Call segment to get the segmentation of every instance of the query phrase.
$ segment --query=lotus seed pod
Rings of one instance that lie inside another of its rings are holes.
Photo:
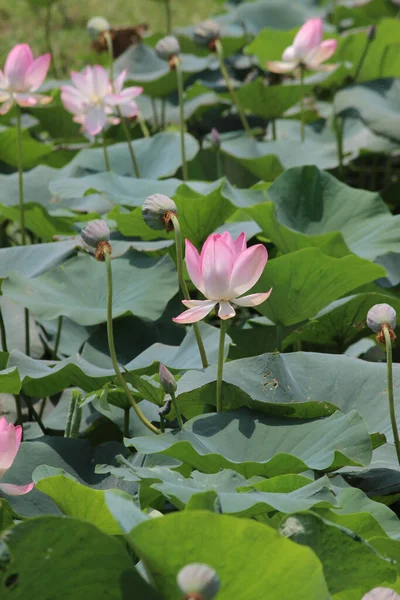
[[[195,600],[212,600],[216,595],[220,588],[220,581],[216,571],[206,564],[198,563],[193,563],[186,566],[180,570],[177,576],[177,582],[180,589],[186,599]]]
[[[383,324],[387,324],[393,331],[396,327],[396,311],[389,305],[385,303],[375,305],[368,311],[367,318],[367,324],[369,328],[373,331],[377,333],[381,330]]]
[[[212,128],[210,136],[211,142],[213,147],[217,149],[220,147],[221,143],[220,135],[217,129],[216,128]]]
[[[168,232],[173,230],[173,225],[170,217],[173,215],[177,216],[178,211],[175,203],[168,197],[162,194],[155,194],[148,197],[143,204],[142,209],[142,215],[145,222],[149,227],[156,230],[160,230],[164,229]]]
[[[158,42],[155,48],[156,53],[162,60],[169,61],[173,57],[179,55],[180,51],[180,46],[178,41],[175,36],[166,36]]]
[[[107,224],[104,220],[100,219],[96,219],[89,222],[81,232],[81,237],[86,244],[90,247],[96,249],[100,242],[108,242],[110,238],[110,232],[109,228]]]
[[[220,25],[215,21],[210,19],[201,23],[195,28],[194,33],[194,41],[200,45],[205,46],[210,46],[211,43],[218,39],[219,39],[221,31],[220,30]],[[213,50],[215,48],[209,48]]]
[[[104,18],[100,16],[97,16],[90,19],[87,24],[87,30],[91,38],[95,40],[99,38],[100,34],[106,31],[110,31],[110,25],[108,21]]]
[[[380,587],[376,587],[363,596],[362,600],[400,600],[400,596],[393,590],[388,588]]]
[[[165,393],[171,395],[175,392],[177,388],[177,384],[175,379],[171,372],[160,362],[159,368],[159,372],[160,382],[163,389]]]

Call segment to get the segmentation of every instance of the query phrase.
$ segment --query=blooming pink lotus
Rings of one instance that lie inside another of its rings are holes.
[[[94,136],[100,133],[107,123],[118,124],[120,120],[116,115],[116,107],[119,107],[122,117],[132,118],[138,114],[138,105],[133,99],[142,93],[143,87],[130,87],[123,90],[123,86],[127,71],[123,71],[112,83],[106,70],[98,65],[86,67],[82,72],[71,72],[72,85],[61,86],[61,98],[65,108],[74,115],[74,121],[81,124],[88,134]]]
[[[21,442],[22,432],[22,426],[15,426],[11,423],[7,423],[6,419],[3,416],[0,420],[0,480],[13,463],[19,448]],[[34,483],[30,483],[26,485],[22,486],[0,482],[0,491],[12,496],[22,495],[28,493],[34,487]]]
[[[286,48],[282,56],[282,61],[268,61],[267,66],[268,70],[275,73],[288,73],[300,67],[305,69],[317,71],[320,70],[330,70],[334,68],[334,65],[322,65],[322,63],[330,58],[336,50],[337,46],[337,41],[333,39],[322,41],[323,35],[323,21],[319,18],[311,18],[300,29],[297,34],[292,45]]]
[[[49,67],[51,58],[50,54],[46,54],[34,59],[29,45],[25,44],[18,44],[9,53],[5,63],[4,74],[0,69],[0,104],[0,114],[6,114],[16,102],[19,106],[23,107],[47,104],[52,100],[52,97],[43,95],[36,92],[43,83],[47,74]]]
[[[186,239],[186,264],[189,275],[193,283],[208,300],[182,300],[183,304],[190,309],[173,319],[176,323],[187,324],[196,322],[208,315],[215,306],[219,304],[218,316],[224,320],[234,317],[236,313],[232,305],[251,307],[256,306],[266,301],[272,291],[272,287],[267,293],[257,293],[239,297],[253,287],[261,276],[268,259],[268,254],[266,248],[260,244],[247,248],[245,234],[241,233],[235,241],[228,231],[221,234],[213,234],[209,236],[204,244],[200,255],[191,242]]]

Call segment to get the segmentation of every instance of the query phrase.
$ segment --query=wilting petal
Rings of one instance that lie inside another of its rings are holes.
[[[29,93],[14,93],[14,98],[17,104],[22,107],[27,107],[34,106],[38,103],[36,98],[33,94]]]
[[[202,319],[209,314],[214,307],[218,303],[211,301],[205,300],[207,301],[184,301],[187,306],[186,302],[190,302],[193,307],[183,313],[177,317],[173,318],[173,321],[180,324],[188,324],[196,322]]]
[[[65,108],[73,114],[77,114],[82,113],[84,109],[86,104],[86,100],[81,91],[78,90],[71,86],[61,86],[61,99]]]
[[[268,259],[268,253],[266,249],[263,245],[259,244],[249,248],[238,257],[233,268],[229,291],[229,298],[235,298],[246,292],[253,287],[260,277],[264,269]]]
[[[8,495],[12,496],[16,496],[23,495],[29,492],[33,489],[34,485],[33,481],[32,483],[25,485],[21,486],[17,485],[4,483],[0,483],[0,492],[3,492]]]
[[[191,280],[197,289],[201,291],[203,295],[205,295],[205,291],[203,279],[201,271],[201,261],[200,256],[197,250],[194,246],[190,241],[186,239],[185,242],[185,260],[188,273]]]
[[[10,99],[4,102],[0,107],[0,115],[5,115],[11,109],[14,104],[14,100],[13,97],[10,97]]]
[[[23,91],[25,88],[25,77],[33,61],[32,53],[28,44],[18,44],[9,52],[5,65],[5,75],[12,89],[16,91]]]
[[[318,48],[314,50],[307,56],[305,61],[308,68],[312,69],[319,66],[319,65],[327,60],[335,53],[337,46],[337,41],[333,39],[329,39],[322,42]]]
[[[323,29],[323,22],[321,18],[311,18],[299,30],[294,40],[293,45],[296,57],[303,59],[313,50],[317,48],[322,43]]]
[[[94,136],[100,133],[103,129],[107,121],[106,113],[103,107],[98,105],[96,105],[89,108],[85,116],[84,126],[86,130],[89,134]]]
[[[71,79],[74,85],[79,92],[87,99],[91,99],[94,93],[93,83],[92,72],[90,67],[86,67],[81,73],[77,72],[71,72]]]
[[[272,292],[272,288],[266,293],[258,293],[252,294],[238,298],[233,299],[232,302],[236,305],[244,307],[248,307],[257,306],[261,304],[266,301]]]
[[[218,317],[224,320],[234,317],[236,313],[234,309],[231,304],[227,301],[221,301],[219,304]]]
[[[46,77],[50,64],[51,58],[51,54],[46,54],[39,57],[33,61],[25,75],[25,84],[26,88],[32,91],[36,91],[43,83]]]
[[[236,256],[232,250],[225,242],[221,234],[213,234],[206,240],[201,253],[201,269],[205,291],[205,296],[210,299],[219,300],[228,297],[229,289],[229,284]]]
[[[92,69],[93,85],[93,91],[97,98],[102,98],[111,92],[111,86],[108,73],[104,68],[99,65],[95,65]]]
[[[288,73],[292,71],[298,66],[297,62],[272,61],[271,61],[268,61],[266,64],[268,70],[271,72],[279,74],[283,74]]]

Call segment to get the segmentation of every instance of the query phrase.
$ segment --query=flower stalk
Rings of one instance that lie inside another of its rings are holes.
[[[227,69],[224,62],[223,48],[220,40],[216,38],[215,43],[215,48],[216,52],[219,62],[221,72],[225,80],[226,84],[237,110],[243,127],[249,137],[253,137],[253,135],[250,127],[245,113],[240,103]]]
[[[2,350],[4,352],[8,352],[7,340],[6,335],[6,331],[5,324],[1,307],[0,308],[0,334],[1,338]]]
[[[63,317],[61,314],[58,318],[58,323],[56,335],[54,348],[53,353],[55,358],[57,358],[58,352],[61,336],[63,321]]]
[[[382,324],[382,332],[383,332],[386,350],[387,367],[388,385],[388,390],[389,410],[392,429],[395,445],[397,457],[400,466],[400,441],[396,418],[394,399],[393,383],[392,362],[392,344],[391,333],[387,324]]]
[[[179,57],[175,57],[174,61],[176,73],[177,80],[178,94],[179,99],[180,121],[180,135],[181,145],[182,167],[183,180],[186,181],[188,180],[188,168],[186,159],[185,138],[185,129],[184,106],[184,97],[183,80],[181,68],[181,61]]]
[[[218,361],[217,379],[216,402],[216,408],[218,413],[222,411],[223,407],[222,398],[222,384],[224,361],[224,349],[226,330],[226,321],[221,319],[220,322],[220,336],[219,340]]]
[[[105,135],[103,133],[102,140],[103,151],[104,157],[105,167],[108,172],[112,171],[111,170],[110,162],[108,153]]]
[[[22,145],[22,136],[21,113],[21,108],[17,105],[16,109],[17,113],[17,123],[16,127],[17,131],[17,150],[18,172],[19,201],[20,224],[21,230],[21,235],[22,245],[26,245],[26,233],[25,229],[24,208],[24,193],[23,170]]]
[[[177,418],[179,426],[182,430],[183,426],[183,422],[180,410],[177,403],[176,396],[174,391],[171,391],[171,395],[172,401]]]

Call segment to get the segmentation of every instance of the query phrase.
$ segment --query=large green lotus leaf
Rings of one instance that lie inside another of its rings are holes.
[[[335,496],[330,489],[329,479],[325,477],[294,490],[281,492],[264,492],[256,488],[238,493],[237,488],[250,485],[241,475],[229,470],[223,470],[216,474],[205,474],[194,470],[189,478],[184,478],[180,473],[167,468],[156,467],[146,469],[137,469],[136,472],[141,480],[155,480],[151,487],[161,492],[166,499],[181,510],[197,495],[211,490],[216,492],[216,500],[219,504],[220,510],[223,514],[231,513],[240,516],[250,517],[276,510],[283,513],[289,513],[308,509],[314,506],[327,508],[336,504]],[[271,482],[274,478],[266,481]]]
[[[53,152],[53,148],[52,144],[39,142],[32,137],[28,130],[22,130],[21,134],[22,152],[22,163],[24,169],[32,168],[39,163],[43,159]],[[5,163],[14,167],[18,167],[17,138],[17,132],[16,128],[8,128],[0,132],[0,160]]]
[[[78,600],[93,598],[100,600],[118,600],[131,598],[133,589],[136,600],[155,600],[160,597],[141,577],[136,570],[131,558],[119,541],[103,533],[92,525],[76,519],[52,516],[48,516],[20,523],[5,532],[7,542],[3,543],[2,564],[0,583],[3,599],[23,600],[29,597],[50,600],[63,597]]]
[[[65,264],[37,278],[28,280],[17,273],[12,274],[2,285],[3,294],[31,311],[40,318],[51,320],[63,315],[68,317],[82,325],[93,325],[106,321],[106,272],[104,264],[94,260],[91,256],[84,254],[71,259]],[[114,291],[113,302],[113,316],[117,317],[130,312],[137,316],[154,320],[160,317],[167,303],[178,291],[175,267],[170,258],[166,256],[158,261],[131,251],[122,258],[115,259],[112,263]],[[162,295],[156,292],[162,288]]]
[[[366,331],[371,334],[367,327],[366,316],[370,308],[376,304],[384,303],[389,304],[398,312],[400,308],[400,301],[398,297],[384,293],[366,292],[336,300],[323,309],[307,324],[303,324],[297,331],[285,338],[284,342],[285,348],[297,340],[308,341],[317,344],[335,345],[341,351],[354,342]]]
[[[336,94],[334,102],[336,112],[344,116],[357,117],[363,121],[369,128],[377,134],[388,138],[398,143],[400,139],[400,79],[377,79],[377,80],[347,87]]]
[[[138,451],[148,454],[164,454],[177,459],[197,470],[208,473],[218,472],[222,467],[234,470],[248,478],[255,475],[273,476],[288,473],[299,473],[307,469],[324,470],[340,467],[349,464],[364,465],[369,463],[372,454],[370,441],[364,420],[354,410],[345,416],[338,412],[323,420],[311,421],[301,421],[278,419],[255,413],[245,409],[237,411],[199,416],[187,422],[182,429],[156,436],[125,440],[128,446],[134,445]]]
[[[377,193],[354,189],[339,181],[335,177],[312,166],[289,169],[279,177],[267,191],[268,199],[272,201],[274,206],[269,203],[256,205],[249,208],[247,212],[260,226],[265,235],[275,243],[282,252],[290,252],[303,247],[314,245],[321,246],[334,237],[326,235],[340,232],[350,250],[361,257],[372,260],[389,252],[398,252],[400,248],[400,241],[397,233],[400,225],[400,217],[392,215],[384,202]]]
[[[23,247],[19,246],[4,248],[0,249],[0,278],[4,278],[8,277],[10,273],[16,271],[26,278],[32,278],[40,275],[52,269],[65,262],[75,254],[75,249],[78,245],[75,240],[68,240],[59,242],[38,244]]]
[[[83,485],[66,474],[60,474],[58,469],[46,467],[39,467],[34,471],[33,478],[36,489],[45,494],[53,500],[63,514],[69,517],[73,517],[92,524],[104,533],[112,535],[118,535],[122,533],[118,523],[108,509],[105,497],[106,492]],[[134,503],[133,498],[121,491],[113,490],[108,490],[108,493],[116,493],[120,495],[130,502]]]
[[[388,443],[374,450],[372,459],[368,468],[357,468],[343,469],[343,475],[350,484],[358,487],[369,495],[382,498],[385,502],[385,497],[390,500],[390,495],[398,496],[400,492],[400,468],[394,444]],[[392,434],[386,436],[392,438]],[[398,398],[399,392],[396,393]]]
[[[26,228],[31,231],[37,236],[47,242],[52,241],[56,235],[67,236],[75,233],[72,220],[67,218],[51,216],[40,204],[26,203],[24,206],[24,220]],[[13,207],[0,205],[0,212],[3,218],[16,222],[20,222],[20,211],[18,207],[14,206]]]
[[[326,255],[318,248],[305,248],[269,261],[259,281],[253,290],[257,292],[265,292],[272,287],[273,291],[268,300],[255,309],[278,325],[292,325],[314,316],[327,305],[340,297],[361,286],[385,275],[384,269],[380,266],[354,255],[350,255],[339,258],[334,258]]]
[[[343,355],[298,352],[285,354],[272,353],[229,362],[224,366],[223,381],[223,403],[226,408],[235,408],[242,406],[253,407],[273,415],[301,418],[311,418],[329,414],[337,407],[345,413],[356,409],[366,421],[370,433],[378,432],[384,434],[389,440],[393,439],[387,406],[387,370],[385,364],[368,362]],[[178,381],[178,401],[185,412],[191,410],[191,402],[199,407],[206,403],[215,403],[216,368],[212,366],[202,372],[188,372]],[[394,364],[393,369],[395,398],[400,396],[400,366]],[[382,448],[375,451],[382,452]]]
[[[297,586],[296,597],[300,600],[328,600],[329,596],[319,561],[311,551],[277,535],[275,530],[266,525],[247,519],[239,519],[225,515],[219,515],[206,511],[186,511],[180,513],[168,515],[163,518],[149,520],[137,526],[130,534],[131,542],[153,578],[157,587],[165,600],[175,600],[179,595],[176,580],[177,573],[189,562],[206,563],[216,570],[221,582],[221,588],[217,596],[222,600],[234,599],[241,600],[248,600],[250,594],[252,598],[291,600],[293,596],[293,580]],[[180,540],[179,545],[175,542],[177,535]],[[152,543],[155,538],[158,544]],[[288,571],[292,577],[287,577]]]
[[[311,514],[294,514],[286,519],[281,526],[281,532],[288,538],[312,549],[322,563],[325,578],[331,593],[335,594],[357,588],[363,593],[382,583],[396,580],[396,568],[361,538],[349,530],[328,522],[323,519]]]
[[[49,210],[51,207],[56,208],[57,204],[52,203],[52,195],[49,189],[49,183],[59,176],[59,170],[44,165],[40,165],[24,173],[24,198],[25,202],[32,202],[40,204]],[[8,206],[18,205],[19,201],[19,195],[18,172],[8,175],[1,174],[0,199],[0,203]]]
[[[266,68],[266,62],[270,60],[281,60],[284,50],[291,45],[297,32],[298,28],[287,31],[280,30],[267,25],[257,35],[245,48],[245,53],[251,55],[255,55],[259,61],[261,68]]]
[[[170,131],[156,134],[151,137],[136,140],[132,142],[138,163],[140,174],[144,179],[155,179],[172,176],[182,164],[180,146],[180,133]],[[60,172],[61,176],[78,177],[89,173],[106,171],[103,150],[99,148],[85,149],[78,153],[72,161]],[[132,163],[127,144],[123,142],[108,147],[111,170],[118,174],[134,177]],[[189,162],[196,156],[199,148],[198,142],[191,135],[186,133],[185,138],[186,157]]]
[[[360,27],[373,24],[375,25],[384,17],[395,17],[398,11],[395,3],[387,2],[384,0],[370,0],[369,2],[363,3],[354,2],[347,5],[336,5],[332,15],[332,21],[335,23],[339,23],[344,20],[351,19],[352,27]]]
[[[145,94],[152,96],[164,97],[169,95],[177,89],[177,82],[176,71],[170,71],[168,61],[161,60],[157,55],[155,50],[144,44],[129,47],[116,61],[114,65],[115,73],[118,74],[125,70],[127,73],[127,80],[135,85],[143,87]],[[184,80],[195,74],[205,70],[209,67],[210,61],[210,57],[200,57],[188,54],[181,54],[182,63],[181,67]]]

